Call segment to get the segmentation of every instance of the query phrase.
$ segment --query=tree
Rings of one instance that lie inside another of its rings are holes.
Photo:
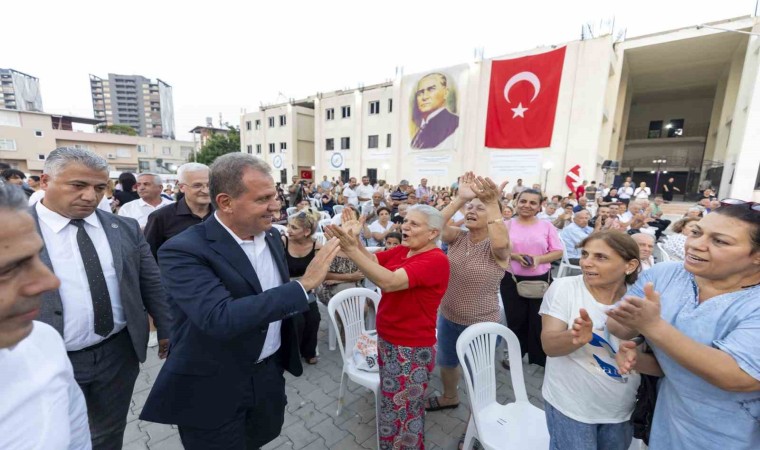
[[[208,165],[211,165],[216,158],[227,153],[240,152],[240,135],[239,128],[232,126],[228,126],[229,131],[226,133],[217,133],[212,135],[196,155],[196,162]],[[192,155],[189,155],[189,161],[192,161]]]
[[[102,133],[116,134],[120,135],[137,136],[137,131],[133,128],[131,126],[114,124],[110,125],[101,124],[96,127],[97,132]]]

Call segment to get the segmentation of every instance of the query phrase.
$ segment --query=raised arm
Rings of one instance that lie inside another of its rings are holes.
[[[475,179],[476,191],[477,197],[486,205],[488,234],[491,245],[491,250],[492,254],[499,265],[506,269],[509,268],[510,247],[510,243],[508,231],[503,221],[502,215],[499,204],[501,193],[509,181],[504,181],[498,186],[489,178],[479,177]]]
[[[460,182],[458,196],[453,198],[449,205],[442,210],[443,222],[445,224],[443,230],[441,237],[444,243],[449,243],[454,240],[460,231],[461,228],[448,225],[448,224],[457,211],[461,209],[465,204],[476,197],[475,187],[474,186],[475,176],[473,172],[467,172],[460,177]]]

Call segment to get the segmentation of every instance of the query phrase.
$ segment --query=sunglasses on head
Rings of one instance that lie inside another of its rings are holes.
[[[755,212],[760,212],[760,203],[750,201],[746,201],[738,199],[733,199],[730,198],[721,200],[720,201],[721,206],[743,206]]]

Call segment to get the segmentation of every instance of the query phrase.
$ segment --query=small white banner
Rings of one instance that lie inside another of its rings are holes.
[[[489,176],[496,182],[500,182],[506,179],[510,180],[510,185],[513,185],[514,181],[519,178],[526,179],[533,181],[539,181],[542,156],[541,150],[502,150],[490,152],[490,159]]]

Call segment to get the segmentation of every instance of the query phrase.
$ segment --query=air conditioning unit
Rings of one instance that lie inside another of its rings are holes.
[[[107,155],[107,159],[116,159],[116,155],[112,153],[108,153]]]

